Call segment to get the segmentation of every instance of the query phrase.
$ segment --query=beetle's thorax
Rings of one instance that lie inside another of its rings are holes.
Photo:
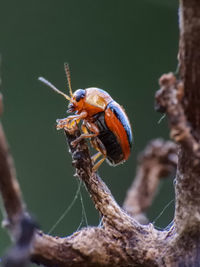
[[[103,90],[98,88],[90,87],[92,88],[89,88],[85,89],[86,93],[85,95],[83,109],[88,112],[88,116],[92,116],[97,113],[101,112],[105,110],[107,105],[113,100],[109,94]]]
[[[96,114],[105,110],[108,104],[113,100],[109,94],[105,91],[101,89],[92,87],[84,90],[85,89],[80,89],[76,90],[71,98],[71,100],[69,106],[69,111],[76,111],[79,115],[82,111],[86,111],[88,115],[86,116],[91,117]]]

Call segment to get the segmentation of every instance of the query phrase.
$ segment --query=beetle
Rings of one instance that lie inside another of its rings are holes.
[[[98,151],[92,158],[93,163],[96,163],[93,168],[95,172],[103,162],[105,158],[110,165],[115,166],[122,163],[127,160],[130,155],[132,144],[132,132],[130,123],[124,109],[105,91],[101,89],[93,87],[76,90],[73,94],[72,90],[70,73],[68,64],[64,64],[64,68],[66,73],[70,95],[69,96],[59,90],[52,84],[44,78],[40,76],[38,79],[50,87],[59,94],[63,95],[69,102],[67,113],[71,113],[74,112],[75,114],[63,119],[57,119],[57,130],[65,128],[71,129],[82,120],[81,129],[82,133],[76,140],[71,143],[74,146],[84,138],[90,138],[91,145]],[[96,161],[101,155],[102,157],[97,163]]]

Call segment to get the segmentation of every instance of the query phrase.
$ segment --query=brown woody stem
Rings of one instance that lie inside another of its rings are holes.
[[[137,220],[141,223],[146,223],[148,222],[144,214],[151,205],[157,189],[160,179],[165,177],[174,171],[177,165],[177,158],[176,149],[177,149],[175,144],[169,141],[164,141],[161,139],[157,139],[149,143],[149,144],[139,158],[139,165],[137,169],[136,176],[132,185],[129,190],[123,206],[125,210]]]

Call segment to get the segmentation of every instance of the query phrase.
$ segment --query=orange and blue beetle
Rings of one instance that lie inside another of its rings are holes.
[[[55,86],[45,79],[41,77],[38,79],[53,89],[53,90],[62,95],[68,100],[70,101],[68,107],[67,113],[75,112],[75,115],[68,116],[67,118],[57,120],[57,129],[64,129],[62,128],[70,129],[82,120],[82,124],[81,126],[82,134],[71,144],[75,147],[82,138],[90,138],[91,145],[99,152],[92,157],[93,164],[101,156],[103,157],[94,165],[93,170],[96,171],[103,162],[106,159],[110,165],[115,166],[127,160],[131,152],[132,140],[132,133],[129,120],[123,108],[116,102],[112,98],[107,92],[101,89],[93,87],[85,89],[79,89],[72,93],[70,73],[68,64],[64,64],[69,87],[70,97],[59,90]]]

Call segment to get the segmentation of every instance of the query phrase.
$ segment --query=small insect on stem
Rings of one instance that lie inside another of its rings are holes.
[[[38,79],[59,94],[63,95],[66,99],[70,101],[67,112],[75,112],[75,114],[63,119],[57,121],[57,129],[71,129],[82,120],[81,130],[82,134],[71,144],[74,146],[83,139],[89,139],[93,147],[98,151],[97,155],[92,157],[92,161],[96,163],[93,168],[95,172],[106,158],[110,165],[115,166],[127,160],[130,155],[132,143],[132,132],[129,120],[123,108],[104,90],[94,87],[83,89],[79,89],[72,93],[71,80],[69,65],[65,62],[64,68],[67,78],[70,96],[67,95],[59,90],[51,83],[42,77]],[[96,162],[99,157],[103,157],[97,162]]]

